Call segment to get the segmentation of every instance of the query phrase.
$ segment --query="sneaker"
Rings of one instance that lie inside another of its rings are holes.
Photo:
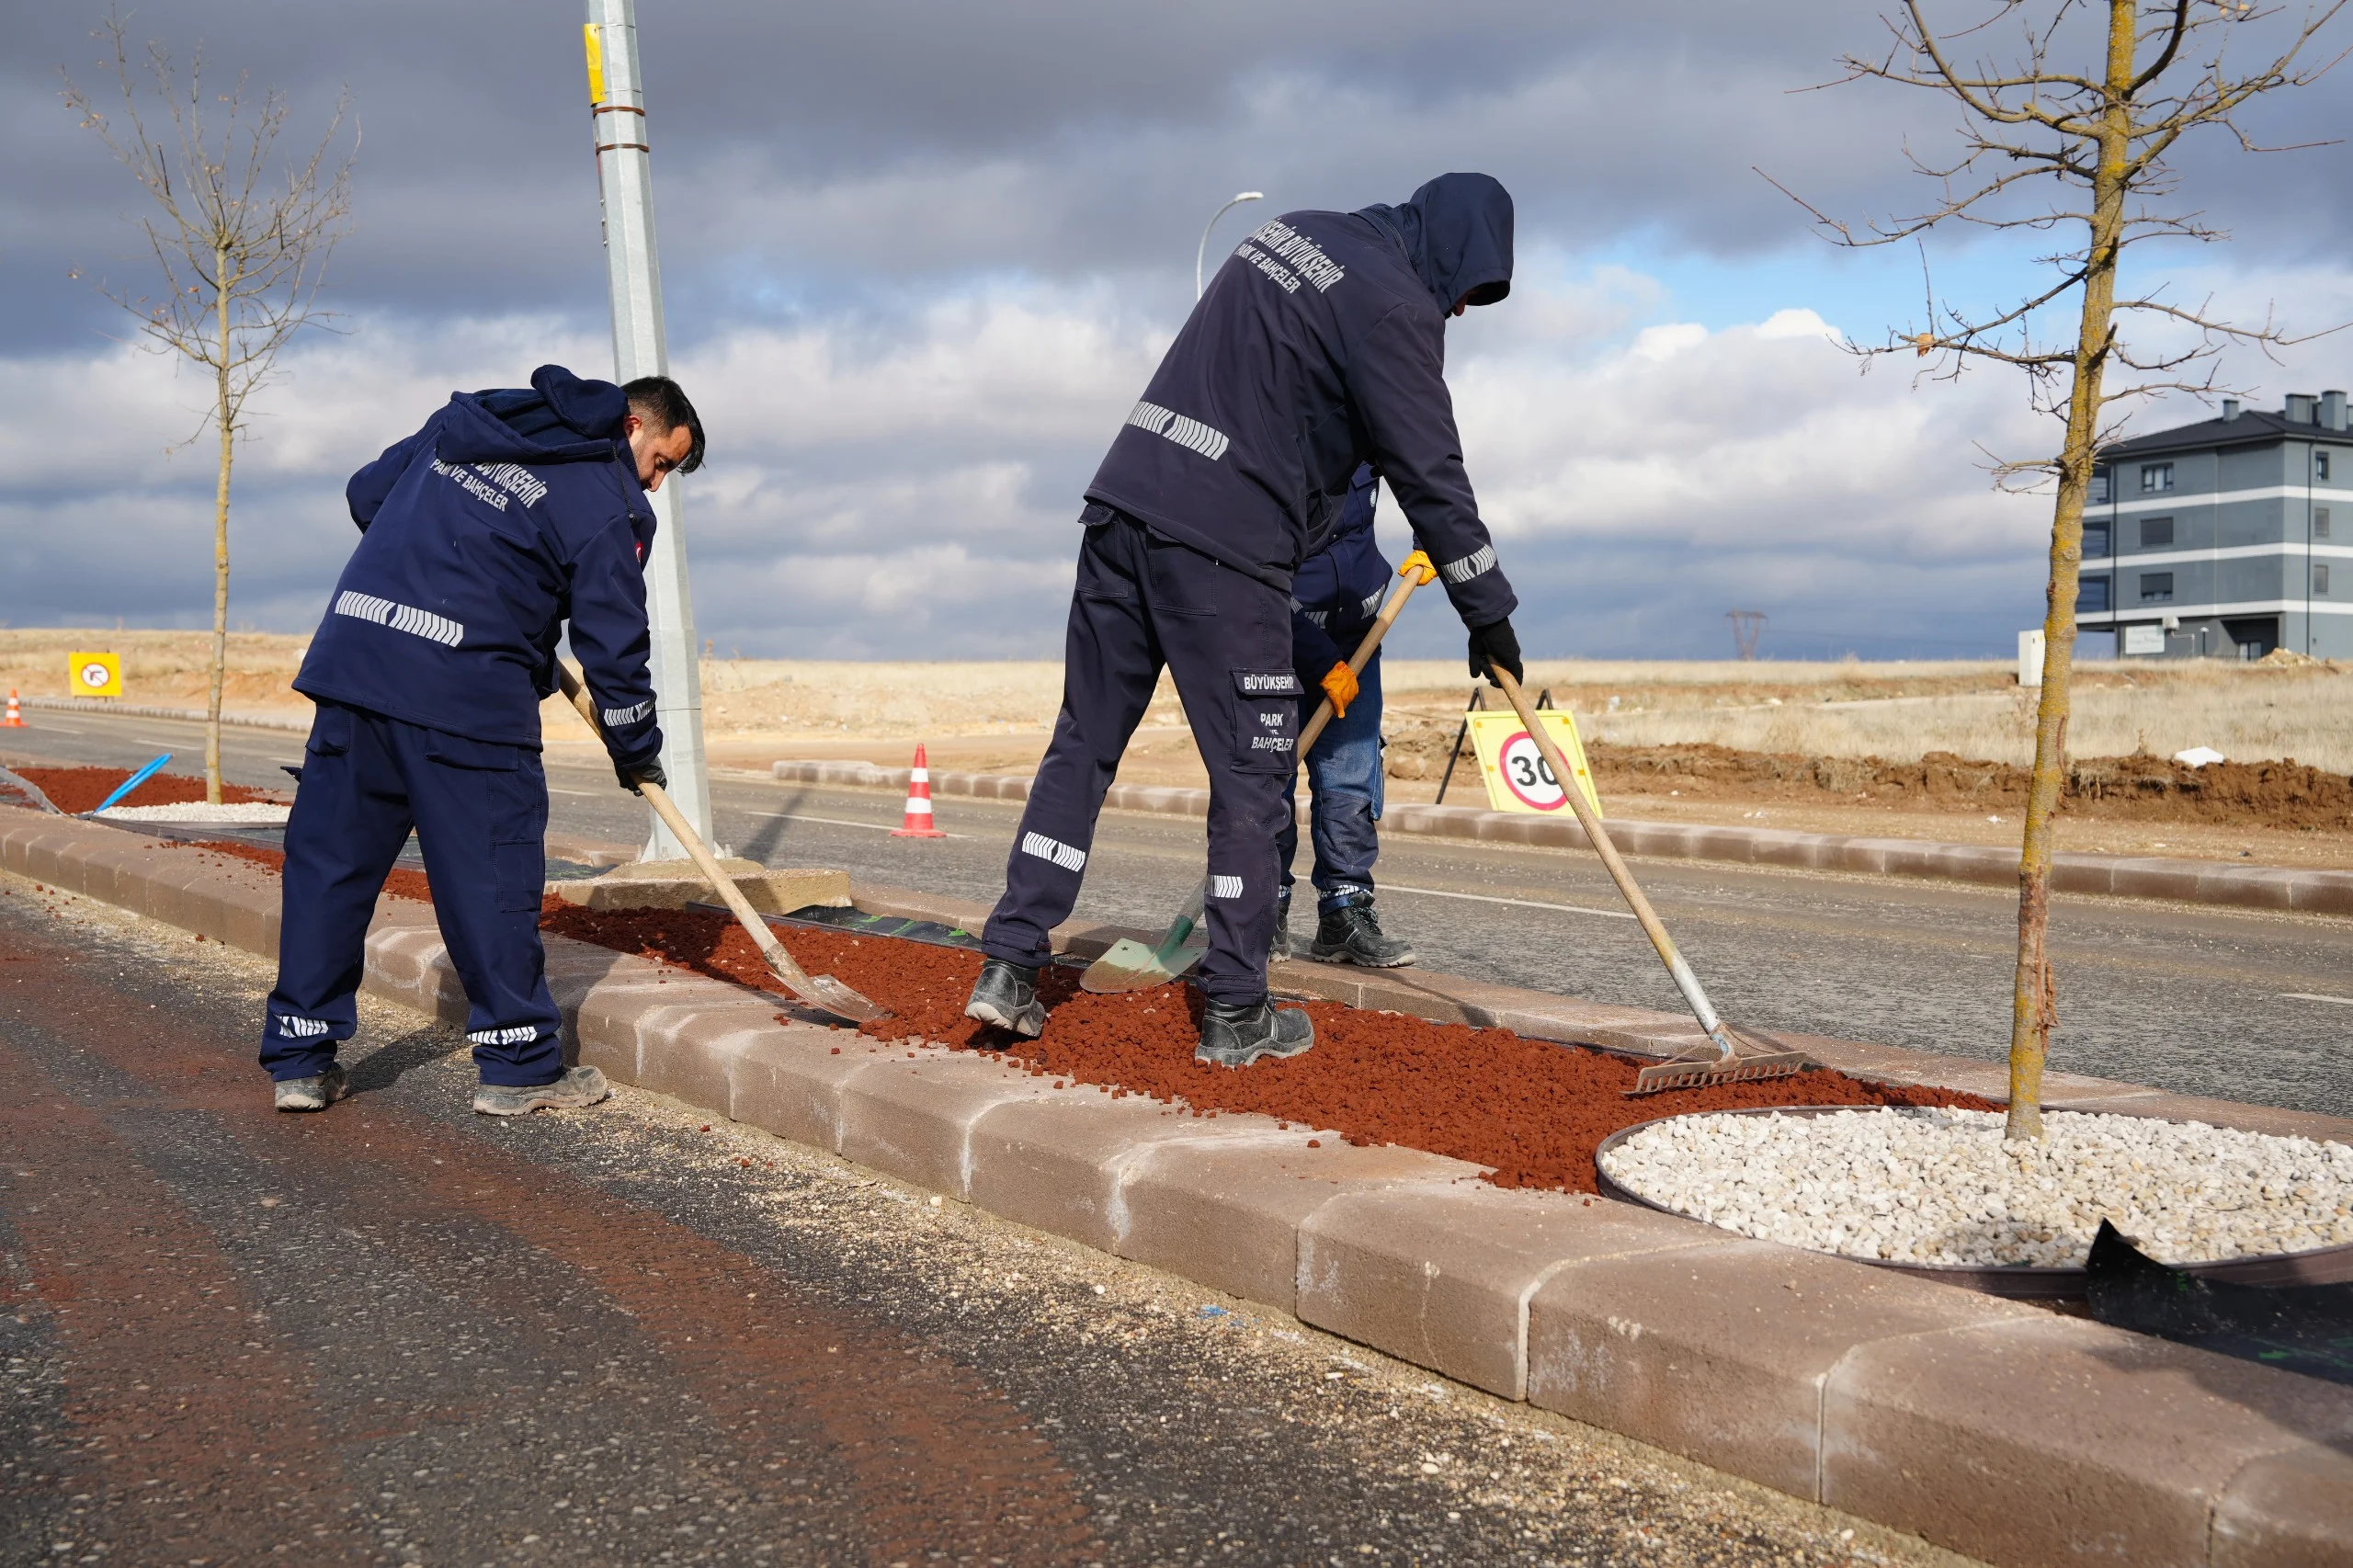
[[[278,1080],[273,1085],[275,1109],[285,1112],[312,1112],[324,1110],[330,1104],[349,1093],[346,1072],[338,1063],[332,1063],[320,1074],[300,1078]]]
[[[1240,1007],[1210,1002],[1205,1006],[1201,1036],[1195,1055],[1196,1062],[1238,1069],[1251,1065],[1263,1057],[1289,1058],[1305,1052],[1313,1043],[1313,1022],[1303,1011],[1295,1008],[1279,1009],[1268,1000]]]
[[[1309,956],[1316,960],[1381,968],[1400,967],[1414,964],[1417,958],[1410,943],[1383,934],[1370,902],[1349,904],[1322,915]]]
[[[963,1016],[1034,1040],[1041,1033],[1048,1012],[1035,993],[1039,968],[1020,966],[1001,959],[987,959],[968,1000]]]
[[[472,1106],[476,1112],[494,1116],[521,1116],[540,1108],[574,1109],[589,1108],[609,1097],[610,1088],[602,1072],[594,1066],[568,1067],[557,1080],[541,1085],[479,1085]]]

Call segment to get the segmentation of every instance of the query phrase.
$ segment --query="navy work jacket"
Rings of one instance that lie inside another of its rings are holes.
[[[531,388],[456,394],[422,426],[351,477],[346,497],[361,535],[293,685],[305,695],[356,706],[473,741],[540,749],[540,702],[556,688],[554,660],[563,625],[603,718],[608,752],[624,767],[642,766],[659,754],[642,563],[655,524],[625,437],[626,399],[620,387],[546,365],[533,374]]]
[[[1388,590],[1392,568],[1378,546],[1373,527],[1380,484],[1369,464],[1358,470],[1340,507],[1329,544],[1300,564],[1291,583],[1293,664],[1300,681],[1311,688],[1335,666],[1349,659],[1376,617]]]
[[[1103,460],[1086,495],[1254,577],[1288,591],[1295,570],[1326,542],[1353,473],[1369,460],[1377,465],[1466,624],[1483,627],[1506,618],[1517,604],[1477,511],[1443,374],[1445,322],[1456,299],[1490,302],[1509,290],[1513,209],[1505,189],[1488,176],[1454,174],[1426,184],[1408,203],[1352,212],[1291,211],[1261,226],[1219,268]]]

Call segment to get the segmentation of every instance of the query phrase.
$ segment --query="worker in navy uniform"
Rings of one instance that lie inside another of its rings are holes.
[[[379,892],[413,828],[420,843],[439,929],[470,1002],[467,1032],[481,1080],[473,1108],[494,1116],[596,1104],[609,1093],[597,1068],[565,1067],[539,931],[548,799],[540,753],[540,702],[556,689],[557,641],[565,632],[602,715],[606,744],[622,787],[662,782],[642,564],[655,528],[647,494],[701,462],[703,436],[691,403],[666,377],[618,386],[545,365],[526,388],[460,394],[348,482],[348,507],[362,533],[293,685],[317,704],[286,836],[279,971],[266,1014],[260,1053],[280,1110],[320,1110],[347,1091],[336,1048],[354,1033],[366,932]]]
[[[1261,226],[1222,265],[1118,435],[1088,489],[1066,644],[1064,699],[1008,860],[1006,889],[983,934],[986,959],[965,1014],[1033,1038],[1046,1020],[1035,986],[1051,931],[1074,908],[1102,800],[1164,666],[1171,672],[1209,777],[1207,948],[1197,971],[1205,1004],[1197,1061],[1233,1067],[1307,1051],[1313,1034],[1304,1013],[1271,1006],[1265,980],[1280,873],[1277,855],[1304,690],[1292,661],[1289,597],[1296,569],[1327,542],[1352,476],[1369,460],[1378,466],[1468,628],[1472,669],[1520,666],[1509,615],[1516,606],[1468,483],[1443,369],[1445,321],[1509,292],[1513,215],[1508,193],[1484,175],[1449,174],[1428,183],[1401,206],[1288,213]]]
[[[1334,714],[1302,762],[1311,790],[1310,829],[1319,924],[1307,953],[1312,960],[1387,968],[1412,964],[1415,958],[1410,944],[1383,932],[1374,911],[1373,869],[1379,851],[1377,826],[1382,805],[1381,653],[1377,648],[1359,674],[1347,662],[1373,623],[1388,589],[1392,569],[1380,551],[1373,529],[1380,483],[1369,463],[1352,478],[1329,544],[1300,565],[1290,591],[1292,660],[1302,681],[1321,689]],[[1285,812],[1276,846],[1281,874],[1271,959],[1290,957],[1289,925],[1298,840],[1293,775],[1285,790]]]

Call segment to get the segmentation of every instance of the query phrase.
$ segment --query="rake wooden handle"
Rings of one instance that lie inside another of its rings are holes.
[[[1651,941],[1703,1030],[1725,1059],[1734,1055],[1733,1045],[1699,981],[1647,900],[1588,802],[1575,777],[1529,702],[1518,681],[1502,666],[1490,662],[1491,678],[1506,696],[1552,773],[1596,852]]]
[[[778,976],[798,999],[823,1007],[811,978],[782,946],[726,870],[722,867],[661,785],[639,778],[638,787],[664,824],[678,840]],[[597,710],[579,676],[560,659],[556,665],[563,694],[600,739],[604,733]]]
[[[1397,572],[1403,582],[1398,591],[1389,597],[1353,654],[1347,662],[1352,673],[1359,676],[1415,589],[1434,577],[1436,572],[1422,551],[1411,552]],[[1294,751],[1295,766],[1301,764],[1333,716],[1328,695],[1315,710],[1307,726],[1303,728]]]

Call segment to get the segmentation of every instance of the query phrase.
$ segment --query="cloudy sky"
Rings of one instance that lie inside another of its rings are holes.
[[[1915,385],[1906,364],[1859,374],[1836,336],[1876,339],[1921,315],[1920,256],[1831,251],[1757,166],[1827,210],[1863,220],[1925,199],[1902,151],[1949,146],[1949,117],[1932,100],[1878,85],[1802,93],[1885,38],[1873,4],[1683,0],[1611,8],[1522,0],[1199,0],[1176,7],[1091,0],[862,0],[853,6],[640,0],[673,367],[703,410],[712,457],[682,492],[700,632],[745,656],[1051,656],[1058,652],[1081,488],[1191,302],[1193,251],[1207,215],[1237,189],[1268,197],[1225,218],[1211,259],[1274,211],[1392,201],[1449,168],[1493,173],[1518,201],[1519,275],[1511,300],[1451,324],[1449,370],[1472,480],[1522,599],[1521,639],[1532,653],[1721,657],[1730,608],[1767,612],[1766,652],[1785,658],[2000,653],[2038,616],[2048,499],[1997,494],[1984,464],[2053,445],[2009,372]],[[457,389],[517,383],[546,359],[608,375],[611,353],[576,5],[416,0],[399,7],[143,0],[130,26],[288,91],[295,128],[315,127],[347,84],[364,123],[353,233],[335,257],[328,300],[342,320],[290,349],[236,472],[233,620],[266,630],[307,630],[354,539],[339,498],[344,478]],[[0,358],[17,412],[0,430],[0,622],[199,625],[209,619],[212,456],[193,432],[204,387],[125,341],[127,322],[88,279],[143,288],[136,187],[58,99],[58,66],[99,83],[91,0],[53,0],[12,23],[0,116],[13,154],[0,176]],[[2353,231],[2344,145],[2250,157],[2219,142],[2191,150],[2178,201],[2233,232],[2228,246],[2143,251],[2143,277],[2309,331],[2353,317]],[[2032,279],[2027,248],[1954,238],[1929,253],[1940,297],[1989,308]],[[2259,404],[2353,381],[2352,334],[2225,367]],[[2252,117],[2265,141],[2317,142],[2342,129],[2353,79],[2341,73]],[[1438,611],[1399,628],[1401,652],[1450,653],[1460,636]],[[2179,400],[2140,416],[2143,430],[2196,415]]]

